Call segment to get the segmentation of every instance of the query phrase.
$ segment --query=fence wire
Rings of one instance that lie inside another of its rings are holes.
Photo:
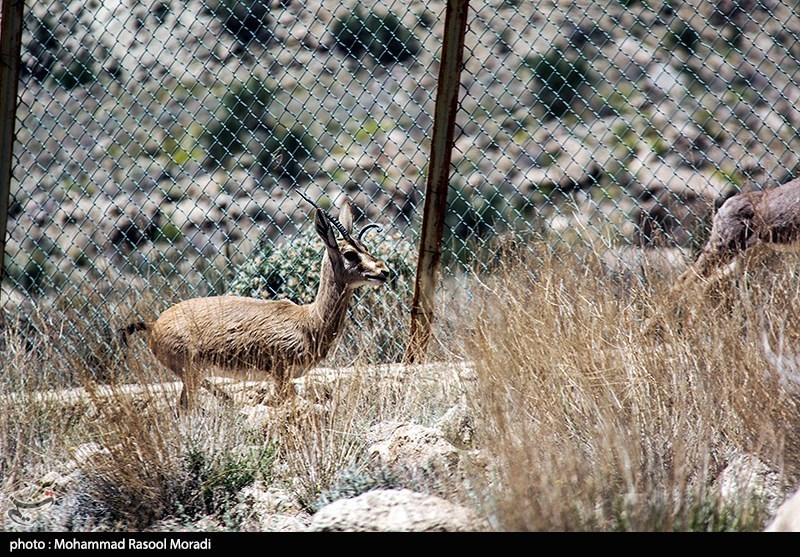
[[[3,299],[5,343],[12,331],[31,355],[62,354],[102,368],[115,349],[109,342],[115,328],[134,318],[153,318],[168,305],[191,296],[229,294],[309,300],[313,296],[320,253],[307,205],[294,191],[300,189],[335,212],[347,199],[355,203],[360,221],[382,223],[385,231],[367,242],[396,271],[395,280],[383,294],[361,293],[348,334],[369,342],[345,342],[335,357],[350,360],[357,345],[377,346],[376,360],[392,360],[402,355],[424,189],[445,6],[444,1],[290,0],[29,0],[26,6],[16,144]],[[774,186],[796,175],[800,156],[798,62],[800,58],[798,4],[777,0],[540,2],[471,0],[444,251],[445,279],[457,287],[467,271],[489,269],[502,238],[591,253],[613,273],[631,273],[652,253],[685,260],[702,244],[714,206],[737,190]]]

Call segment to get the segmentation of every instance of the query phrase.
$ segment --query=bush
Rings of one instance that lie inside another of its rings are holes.
[[[359,5],[353,12],[348,14],[344,19],[336,19],[332,29],[332,45],[356,60],[361,60],[365,54],[369,54],[378,64],[383,65],[404,62],[416,55],[421,48],[420,42],[408,28],[404,26],[398,16],[390,12],[384,15],[379,15],[372,12],[366,15]]]
[[[590,67],[585,58],[579,54],[570,54],[555,46],[545,54],[526,58],[525,65],[532,70],[534,77],[538,82],[537,93],[538,100],[545,110],[545,115],[554,118],[560,118],[566,115],[580,95],[581,90],[592,78]]]
[[[198,421],[175,421],[171,414],[162,410],[137,408],[121,390],[112,400],[115,408],[103,411],[102,424],[94,434],[100,441],[94,457],[81,464],[84,480],[80,488],[90,511],[83,510],[77,524],[82,529],[94,522],[104,528],[119,529],[145,529],[160,520],[175,519],[187,522],[211,514],[223,515],[235,504],[236,496],[241,489],[259,480],[271,480],[277,449],[274,444],[265,441],[260,433],[249,429],[239,415],[218,410]]]
[[[312,157],[315,143],[308,131],[299,126],[289,129],[279,123],[266,129],[262,134],[258,134],[256,138],[258,142],[262,147],[257,157],[260,168],[269,170],[280,178],[290,178],[294,183],[310,180],[311,176],[305,167],[307,161]]]
[[[665,46],[671,50],[678,48],[684,49],[687,53],[695,53],[701,42],[701,38],[699,34],[691,25],[681,21],[678,21],[669,27],[664,40]]]
[[[473,304],[464,307],[464,334],[468,361],[475,362],[476,392],[466,399],[477,424],[475,435],[492,469],[486,476],[486,509],[502,530],[553,531],[760,530],[770,513],[769,500],[785,488],[746,474],[733,490],[726,486],[735,455],[744,453],[759,460],[765,468],[784,474],[784,486],[795,485],[800,453],[795,435],[800,418],[796,399],[785,392],[760,347],[762,334],[775,337],[775,344],[799,334],[777,317],[798,303],[797,282],[779,274],[749,277],[746,289],[725,292],[723,284],[713,297],[684,293],[680,309],[669,281],[624,290],[612,288],[572,252],[542,250],[529,256],[525,245],[515,261],[471,289]],[[642,334],[642,324],[652,314],[663,320],[660,334]],[[765,315],[776,316],[770,324],[760,327]]]
[[[22,75],[28,73],[39,82],[43,82],[49,74],[56,61],[60,43],[56,33],[56,28],[58,24],[54,15],[50,14],[40,17],[31,12],[26,19],[26,26],[30,30],[31,36],[27,43],[23,45],[24,52],[27,56],[23,55],[20,71]]]
[[[214,119],[207,126],[200,139],[201,143],[205,146],[208,154],[207,165],[222,165],[232,156],[244,151],[246,143],[241,137],[244,133],[257,129],[261,124],[261,114],[265,113],[273,99],[274,93],[273,87],[257,77],[253,77],[247,83],[231,87],[223,97],[220,107]]]
[[[245,46],[255,39],[264,45],[272,35],[270,24],[269,8],[270,0],[218,0],[211,9],[211,13],[221,22],[226,30]]]
[[[450,187],[448,197],[448,209],[445,220],[443,264],[447,266],[456,265],[469,267],[475,265],[486,268],[497,256],[497,238],[520,227],[521,222],[525,228],[532,226],[536,221],[537,217],[533,211],[534,207],[528,200],[520,196],[505,195],[490,188],[484,191],[469,187]]]
[[[204,164],[208,167],[225,165],[230,158],[246,152],[251,153],[263,169],[269,168],[280,178],[291,176],[295,180],[309,177],[304,168],[305,163],[313,154],[315,143],[303,128],[287,128],[270,115],[269,108],[275,96],[275,87],[257,76],[242,84],[231,86],[223,98],[214,120],[210,121],[199,141],[205,146],[208,156]]]
[[[55,84],[66,89],[73,89],[79,86],[85,86],[97,80],[97,63],[91,54],[85,51],[74,57],[66,64],[57,64],[54,68],[51,73],[52,78]]]

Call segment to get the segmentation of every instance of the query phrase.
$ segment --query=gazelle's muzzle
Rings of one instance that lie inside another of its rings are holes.
[[[368,282],[377,286],[385,283],[388,279],[390,275],[389,271],[386,269],[384,269],[379,271],[365,276]]]

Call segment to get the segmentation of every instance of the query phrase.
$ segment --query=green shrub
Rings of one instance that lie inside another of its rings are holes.
[[[538,101],[544,109],[546,117],[560,118],[566,115],[576,100],[580,97],[581,91],[593,78],[592,72],[586,59],[579,54],[569,54],[565,51],[557,47],[553,47],[545,55],[533,56],[525,59],[525,64],[533,73],[535,79],[538,83],[537,94]]]
[[[255,135],[258,143],[261,147],[257,158],[260,168],[267,169],[279,178],[291,177],[294,182],[305,181],[311,178],[310,174],[305,168],[305,164],[313,155],[315,142],[307,130],[300,126],[288,128],[279,123]]]
[[[151,241],[156,242],[163,241],[172,244],[178,243],[184,236],[181,230],[173,222],[167,222],[157,228],[156,227],[151,235]]]
[[[31,11],[27,15],[25,24],[31,34],[31,40],[24,44],[23,48],[28,54],[28,62],[20,65],[20,73],[28,73],[39,82],[44,82],[57,58],[56,54],[61,46],[55,31],[58,24],[56,16],[49,13],[41,18]]]
[[[104,457],[82,468],[84,480],[80,490],[86,499],[79,512],[83,518],[73,517],[72,521],[81,529],[91,524],[102,529],[143,529],[162,519],[176,519],[187,522],[212,514],[223,515],[234,506],[239,490],[259,480],[271,480],[277,449],[274,443],[266,442],[260,434],[247,428],[238,416],[218,412],[195,423],[166,422],[171,416],[134,408],[124,397],[118,397],[114,411],[109,411],[114,423],[97,436],[101,441]]]
[[[331,30],[332,38],[332,45],[354,59],[361,60],[365,54],[369,54],[378,64],[383,65],[404,62],[413,57],[421,50],[421,44],[410,29],[404,26],[398,16],[390,12],[384,15],[379,15],[373,12],[365,14],[361,6],[357,6],[355,10],[347,15],[344,19],[336,19]]]
[[[534,207],[525,197],[505,195],[495,190],[481,191],[468,187],[451,187],[448,196],[448,209],[445,220],[443,264],[469,266],[476,264],[485,267],[496,255],[495,239],[503,233],[519,227],[520,223],[527,228],[535,221]]]
[[[341,499],[353,498],[369,491],[380,489],[402,489],[411,481],[407,481],[390,471],[374,464],[363,467],[352,466],[342,470],[331,486],[321,491],[316,500],[307,503],[308,511],[316,512],[326,505]]]
[[[65,66],[61,63],[57,63],[53,69],[51,75],[55,84],[66,89],[72,89],[76,87],[89,84],[97,79],[97,64],[91,53],[86,52],[74,57]]]
[[[226,451],[214,451],[204,443],[190,440],[182,455],[182,471],[185,475],[186,481],[181,494],[185,512],[196,515],[202,513],[216,512],[230,505],[240,490],[260,479],[271,477],[273,464],[277,453],[277,447],[269,443],[235,448],[227,447]]]
[[[215,117],[207,126],[200,139],[208,155],[204,164],[208,167],[225,165],[230,158],[246,152],[252,154],[262,169],[268,169],[280,178],[291,176],[294,180],[308,179],[308,174],[304,169],[305,162],[312,157],[316,143],[302,127],[286,127],[269,114],[269,108],[275,97],[275,86],[258,77],[253,77],[243,84],[233,85],[224,96]]]
[[[670,26],[665,39],[665,43],[668,48],[672,50],[680,48],[689,53],[694,53],[699,45],[700,41],[700,35],[690,24],[679,21]]]
[[[262,124],[262,120],[274,97],[274,90],[272,85],[267,83],[258,77],[253,77],[245,83],[232,86],[223,97],[215,118],[209,123],[201,136],[200,141],[206,148],[208,155],[207,163],[223,165],[228,158],[243,151],[247,142],[241,137],[246,133],[258,129]]]
[[[265,44],[272,35],[270,24],[271,20],[269,13],[271,0],[217,0],[210,9],[211,13],[223,24],[224,28],[242,44],[247,45],[254,40]]]

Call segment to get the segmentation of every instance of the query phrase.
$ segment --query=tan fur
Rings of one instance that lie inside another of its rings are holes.
[[[258,378],[271,377],[277,381],[279,398],[290,395],[289,380],[302,374],[325,357],[341,332],[354,289],[362,285],[384,283],[388,275],[385,265],[370,255],[359,241],[350,238],[337,240],[327,219],[320,210],[316,212],[317,231],[326,243],[326,251],[322,258],[320,284],[316,299],[312,304],[298,305],[288,301],[270,301],[244,297],[226,296],[190,299],[173,306],[162,313],[156,321],[129,325],[125,330],[129,333],[144,329],[148,334],[148,344],[155,357],[182,380],[184,386],[180,401],[182,407],[192,407],[198,386],[210,386],[205,378],[208,374],[239,378]],[[352,229],[352,214],[348,204],[342,211],[339,219],[346,229]]]
[[[763,254],[762,247],[774,251],[800,251],[800,179],[795,179],[774,189],[743,193],[731,197],[724,203],[715,216],[709,239],[700,257],[678,280],[678,286],[682,287],[698,279],[718,279],[738,272],[745,259]]]

